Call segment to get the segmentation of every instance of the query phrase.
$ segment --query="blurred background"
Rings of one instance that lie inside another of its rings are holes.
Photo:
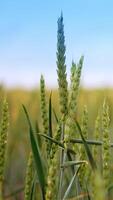
[[[64,19],[65,40],[66,46],[66,53],[67,75],[69,81],[72,60],[77,62],[82,54],[85,56],[81,84],[78,107],[78,117],[80,116],[83,110],[83,106],[87,104],[89,115],[89,132],[92,133],[94,126],[94,121],[97,115],[98,111],[101,107],[104,99],[106,97],[110,107],[111,127],[112,129],[113,115],[113,44],[113,11],[112,13],[113,4],[113,0],[84,0],[72,0],[68,1],[62,0],[50,0],[46,1],[42,0],[1,0],[0,3],[0,114],[1,112],[3,98],[6,94],[8,99],[10,112],[10,124],[8,138],[7,165],[6,166],[6,182],[7,194],[19,188],[23,188],[27,160],[30,149],[28,133],[28,128],[22,108],[22,104],[26,104],[34,124],[38,120],[41,129],[40,106],[39,81],[41,73],[45,77],[47,89],[47,102],[51,88],[53,92],[52,101],[57,113],[58,113],[58,99],[57,84],[56,61],[57,28],[57,20],[62,10]],[[16,197],[21,198],[22,192]]]

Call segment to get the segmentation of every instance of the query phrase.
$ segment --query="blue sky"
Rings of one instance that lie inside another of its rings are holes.
[[[1,0],[0,3],[0,82],[4,82],[8,87],[21,86],[29,87],[38,86],[41,73],[44,74],[48,86],[54,86],[57,84],[56,65],[56,42],[57,20],[62,10],[63,11],[64,19],[66,43],[66,52],[67,60],[66,58],[68,77],[72,59],[77,62],[81,55],[85,56],[82,80],[82,84],[87,87],[113,86],[113,0],[39,0]]]

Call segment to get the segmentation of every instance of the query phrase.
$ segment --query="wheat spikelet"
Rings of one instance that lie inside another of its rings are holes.
[[[24,198],[26,200],[30,200],[31,191],[33,178],[33,156],[31,152],[30,153],[27,166],[26,175],[25,185]]]
[[[47,107],[46,98],[45,85],[45,81],[43,75],[41,75],[40,82],[40,89],[41,103],[41,114],[43,126],[43,132],[46,134],[48,134],[49,129],[48,126],[49,126],[48,117]],[[50,145],[47,139],[46,142],[46,146],[45,144],[47,152],[47,157],[49,157],[50,149]]]
[[[54,155],[54,156],[50,161],[49,169],[48,174],[47,180],[46,195],[46,200],[54,200],[52,199],[56,200],[57,193],[56,192],[56,184],[57,180],[56,182],[57,177],[58,163],[58,150],[57,150]]]
[[[71,75],[71,86],[70,97],[69,104],[68,115],[66,120],[65,129],[65,135],[64,137],[65,145],[66,147],[69,143],[70,138],[75,134],[75,118],[77,106],[77,99],[78,93],[80,82],[81,73],[83,62],[83,55],[80,59],[77,69],[76,66],[73,62],[72,64]]]
[[[43,127],[43,131],[46,135],[48,132],[48,120],[47,105],[46,101],[45,86],[45,81],[43,75],[41,75],[40,82],[40,89],[41,103],[41,112]]]
[[[109,108],[106,102],[105,100],[103,106],[102,121],[102,126],[103,140],[102,151],[103,167],[103,175],[105,186],[106,189],[109,185],[110,172],[109,168],[110,162],[109,164],[110,158],[110,145],[109,130],[109,125],[110,121],[109,114]]]

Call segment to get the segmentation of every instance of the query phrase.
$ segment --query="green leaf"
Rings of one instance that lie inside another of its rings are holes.
[[[60,146],[58,147],[62,147],[64,149],[65,148],[63,144],[60,142],[50,137],[45,134],[41,133],[36,133],[43,137],[58,145]],[[67,147],[67,151],[75,155],[77,154],[72,150],[73,149],[68,148]]]
[[[34,133],[30,119],[30,118],[26,109],[24,105],[23,104],[23,108],[27,119],[29,125],[29,129],[30,139],[32,150],[35,162],[36,168],[37,173],[41,189],[43,198],[43,200],[45,200],[45,177],[44,173],[43,164],[41,158],[40,151],[37,145],[36,140],[34,134]]]
[[[82,131],[78,122],[77,121],[76,119],[76,124],[79,131],[81,137],[86,151],[89,161],[90,164],[93,170],[96,170],[97,168],[96,164],[93,158],[92,154],[86,141],[82,133]]]
[[[102,141],[94,140],[86,140],[87,144],[90,145],[94,145],[99,146],[103,145],[103,142]],[[74,138],[70,139],[70,141],[71,143],[84,144],[82,139],[79,139]],[[113,148],[113,143],[110,143],[110,147]]]
[[[87,144],[91,145],[95,145],[99,146],[103,144],[103,142],[102,141],[92,140],[86,140]],[[83,144],[83,140],[81,139],[72,138],[71,140],[70,138],[70,142],[73,143]]]

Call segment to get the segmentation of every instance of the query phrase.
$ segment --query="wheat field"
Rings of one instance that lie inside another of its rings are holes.
[[[70,84],[68,84],[65,60],[66,58],[65,54],[66,50],[64,31],[63,16],[62,13],[58,20],[57,41],[57,65],[58,87],[52,90],[51,89],[46,89],[46,78],[41,74],[40,81],[40,85],[36,88],[31,90],[27,90],[19,88],[13,89],[6,89],[2,84],[0,87],[0,112],[1,116],[0,133],[0,200],[7,199],[22,199],[29,200],[33,199],[42,200],[75,200],[79,199],[86,200],[113,200],[113,172],[113,160],[112,156],[113,146],[113,139],[112,135],[113,125],[113,90],[108,88],[92,89],[86,89],[81,87],[80,82],[81,75],[84,62],[84,56],[80,57],[79,61],[75,62],[73,60],[70,72]]]

